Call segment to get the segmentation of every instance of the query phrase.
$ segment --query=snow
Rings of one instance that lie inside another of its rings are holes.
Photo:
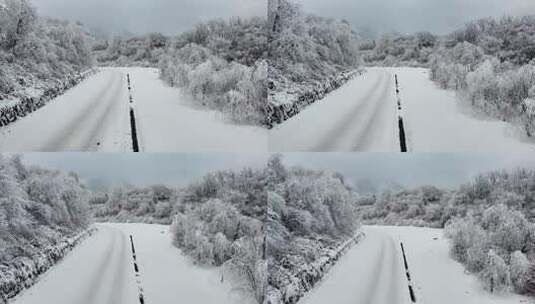
[[[408,262],[412,282],[415,289],[417,303],[436,304],[462,303],[467,304],[509,304],[532,303],[528,298],[513,294],[491,294],[483,290],[476,276],[466,273],[462,265],[450,258],[448,240],[443,236],[442,229],[412,227],[366,226],[362,228],[367,237],[349,251],[330,272],[319,286],[308,294],[300,303],[365,303],[369,304],[380,303],[410,303],[407,281],[405,274],[399,241],[403,242]]]
[[[522,138],[517,129],[508,123],[494,120],[477,118],[469,109],[462,105],[453,91],[442,90],[429,80],[429,70],[420,68],[386,68],[392,74],[397,74],[400,82],[402,103],[405,111],[404,118],[409,140],[409,149],[414,152],[461,152],[465,151],[482,152],[494,151],[509,152],[535,152],[535,143],[528,143]]]
[[[524,102],[526,106],[528,114],[531,115],[535,115],[535,99],[526,99]]]
[[[506,294],[496,295],[485,291],[475,275],[465,272],[463,265],[450,258],[448,241],[443,235],[443,229],[438,229],[411,227],[394,227],[385,226],[368,228],[384,233],[397,240],[403,241],[406,252],[412,280],[414,284],[418,303],[441,304],[459,303],[468,304],[478,304],[482,303],[490,304],[534,303],[527,298],[514,294]]]
[[[206,269],[193,265],[172,245],[168,226],[140,224],[99,224],[97,233],[72,251],[66,258],[50,271],[34,286],[16,298],[13,304],[53,303],[57,304],[88,303],[139,303],[137,286],[130,245],[129,234],[133,236],[140,273],[140,281],[143,288],[146,303],[163,304],[174,304],[178,301],[186,303],[237,303],[245,303],[231,293],[227,282],[221,283],[221,277],[217,269]]]
[[[74,88],[52,101],[44,107],[6,127],[0,129],[0,151],[6,152],[27,151],[87,151],[120,152],[132,150],[127,83],[125,74],[130,73],[135,104],[139,140],[142,152],[194,152],[267,151],[267,131],[260,127],[241,126],[227,123],[215,112],[192,108],[193,102],[186,102],[178,90],[167,86],[159,79],[157,70],[145,68],[103,68],[100,73],[90,77]]]
[[[5,152],[32,151],[125,151],[129,148],[129,123],[126,85],[123,84],[124,76],[120,71],[105,69],[84,81],[74,88],[50,102],[42,108],[0,130],[0,150]]]
[[[269,147],[271,151],[284,152],[296,151],[303,152],[308,151],[327,152],[374,151],[397,151],[399,145],[395,136],[397,125],[396,117],[395,96],[389,93],[394,90],[392,77],[385,71],[376,70],[371,73],[367,73],[363,76],[354,78],[337,90],[329,94],[323,99],[309,106],[299,114],[271,130],[269,136]]]
[[[405,128],[408,138],[409,151],[414,152],[447,152],[511,151],[518,152],[535,150],[535,143],[526,141],[519,129],[505,122],[479,119],[460,104],[455,92],[440,89],[428,78],[428,69],[414,68],[369,68],[364,77],[358,77],[304,110],[298,115],[271,130],[269,134],[269,150],[278,152],[299,151],[303,152],[308,151],[324,152],[329,151],[345,152],[350,151],[396,152],[400,151],[398,134],[394,82],[394,74],[399,76]]]
[[[44,303],[67,304],[76,303],[80,304],[107,303],[138,303],[134,272],[129,255],[128,241],[125,235],[115,229],[100,227],[98,232],[78,246],[59,263],[48,272],[32,287],[15,298],[12,304],[40,304]]]
[[[309,292],[299,303],[304,304],[321,304],[326,303],[349,304],[361,303],[372,304],[409,304],[410,300],[407,285],[407,280],[401,264],[402,258],[396,242],[391,238],[383,234],[370,229],[362,229],[366,236],[359,243],[349,250],[327,274],[314,290]]]
[[[130,73],[132,84],[134,102],[136,103],[136,115],[139,127],[141,149],[145,152],[167,151],[182,152],[203,152],[207,151],[220,152],[230,152],[238,150],[244,152],[267,152],[267,132],[264,128],[252,126],[238,125],[225,122],[221,114],[217,112],[193,107],[196,102],[187,100],[178,89],[167,86],[164,82],[159,80],[158,69],[130,68],[124,71]]]
[[[169,226],[149,224],[105,224],[119,230],[126,235],[133,235],[136,252],[147,303],[164,304],[174,304],[178,302],[188,303],[225,304],[246,304],[245,300],[240,298],[240,295],[233,293],[228,280],[221,281],[220,268],[205,268],[195,265],[172,244]]]

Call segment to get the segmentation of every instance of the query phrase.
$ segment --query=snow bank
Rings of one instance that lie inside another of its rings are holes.
[[[17,257],[11,263],[0,265],[0,303],[7,303],[7,300],[14,297],[26,288],[30,287],[36,283],[40,275],[44,273],[59,261],[77,245],[95,232],[95,228],[91,228],[73,236],[67,237],[56,244],[48,246],[38,253],[28,257]]]

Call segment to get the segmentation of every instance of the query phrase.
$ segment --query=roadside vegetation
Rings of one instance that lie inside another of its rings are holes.
[[[411,190],[385,191],[379,194],[364,194],[359,200],[359,211],[364,222],[370,224],[400,225],[445,228],[445,234],[450,240],[451,257],[465,265],[466,269],[478,276],[486,289],[492,292],[511,291],[535,296],[535,171],[519,169],[512,172],[502,171],[479,175],[469,182],[453,190],[446,190],[431,186],[426,186]]]

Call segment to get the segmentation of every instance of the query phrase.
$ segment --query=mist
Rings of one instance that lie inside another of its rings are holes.
[[[454,188],[468,181],[479,174],[499,170],[513,170],[520,168],[535,169],[535,157],[531,154],[513,153],[509,154],[475,153],[420,153],[416,154],[382,153],[289,153],[283,154],[284,164],[291,166],[301,166],[305,168],[333,171],[343,174],[348,184],[358,186],[365,184],[369,187],[380,189],[394,185],[409,188],[430,185],[447,188]]]
[[[306,12],[326,17],[348,20],[355,28],[365,28],[376,34],[388,32],[411,33],[421,31],[429,31],[438,34],[444,34],[456,30],[468,22],[485,17],[500,17],[506,15],[518,16],[523,15],[535,14],[535,1],[529,0],[411,0],[333,0],[329,1],[319,0],[296,0]]]
[[[111,34],[126,32],[137,34],[143,34],[153,32],[159,32],[170,35],[177,34],[192,28],[195,24],[217,18],[264,16],[266,15],[266,2],[262,0],[143,0],[136,1],[124,0],[90,0],[33,0],[32,2],[37,9],[39,14],[47,16],[81,22],[91,28]]]
[[[219,170],[240,170],[247,167],[260,169],[266,165],[267,155],[259,154],[195,153],[149,153],[137,154],[115,153],[25,153],[22,160],[27,164],[55,170],[67,171],[76,173],[91,186],[113,186],[127,184],[138,186],[147,186],[157,184],[162,184],[174,187],[184,186],[201,178],[208,173]]]

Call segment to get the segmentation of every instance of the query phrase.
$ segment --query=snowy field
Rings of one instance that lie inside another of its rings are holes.
[[[133,235],[140,273],[140,280],[145,296],[145,303],[161,304],[190,303],[238,304],[248,302],[237,294],[233,294],[227,281],[221,282],[221,275],[217,269],[204,269],[194,265],[172,245],[168,226],[140,224],[99,224],[97,233],[72,251],[64,260],[54,267],[34,286],[17,297],[12,303],[17,304],[40,304],[44,303],[65,304],[101,304],[105,303],[116,304],[129,304],[138,303],[138,289],[133,264],[129,236]]]
[[[396,97],[394,85],[394,74],[399,76],[405,128],[408,136],[408,147],[411,152],[514,151],[535,151],[535,143],[526,141],[522,136],[520,130],[505,122],[479,119],[460,106],[454,92],[440,89],[429,79],[427,69],[407,68],[370,68],[364,76],[356,78],[318,102],[308,107],[298,115],[271,130],[269,136],[269,149],[274,152],[305,151],[327,152],[332,151],[346,152],[353,151],[396,152],[400,151],[396,107]]]
[[[166,86],[158,77],[157,70],[142,68],[104,68],[101,72],[91,77],[37,111],[6,127],[0,129],[0,151],[8,152],[21,151],[92,151],[115,152],[131,151],[132,147],[129,112],[129,101],[126,74],[131,73],[133,95],[136,107],[137,127],[142,152],[208,152],[215,151],[228,152],[238,150],[246,152],[267,151],[267,131],[260,127],[240,126],[225,122],[216,112],[193,108],[192,102],[184,102],[179,90]]]
[[[453,303],[472,304],[510,304],[535,303],[527,298],[512,294],[493,295],[483,290],[476,277],[465,272],[463,266],[449,257],[449,250],[448,241],[442,236],[442,229],[437,229],[410,227],[367,226],[363,228],[366,238],[349,251],[327,275],[321,283],[298,303],[309,304],[314,303],[365,304],[398,304],[411,303],[408,290],[407,279],[404,272],[403,260],[400,247],[400,240],[404,245],[416,297],[416,303],[435,304],[449,304]]]

